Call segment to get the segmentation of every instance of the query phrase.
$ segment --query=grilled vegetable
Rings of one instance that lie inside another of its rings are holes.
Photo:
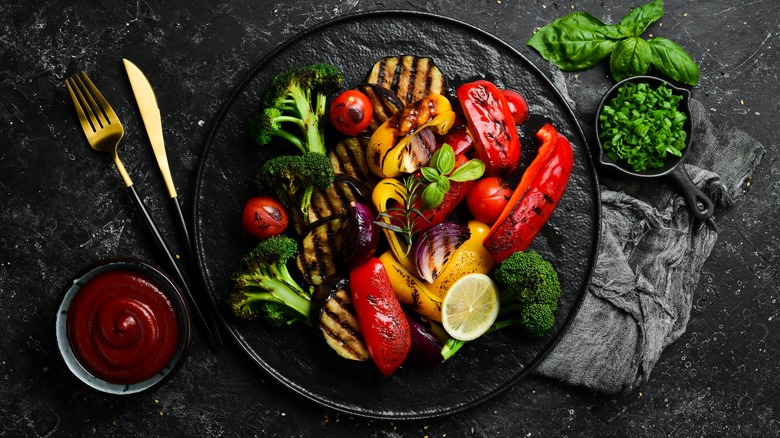
[[[373,111],[372,118],[368,129],[370,133],[375,130],[395,113],[403,109],[404,105],[395,94],[391,90],[379,86],[375,84],[364,84],[356,88],[368,97],[372,105]]]
[[[316,286],[323,284],[328,278],[334,275],[340,270],[336,262],[342,254],[342,249],[348,244],[344,243],[347,214],[320,221],[312,226],[308,234],[303,237],[300,244],[301,249],[297,260],[298,266],[306,280]]]
[[[459,100],[471,134],[474,140],[478,158],[484,162],[486,166],[485,176],[505,176],[518,166],[521,152],[519,139],[514,118],[504,95],[493,83],[483,80],[479,80],[459,86],[456,93]]]
[[[411,343],[411,336],[408,322],[398,300],[395,295],[386,270],[379,258],[372,258],[368,262],[350,269],[350,289],[354,305],[365,341],[372,359],[382,374],[386,376],[392,375],[405,359],[410,349]]]
[[[441,321],[441,310],[442,302],[441,298],[435,296],[430,293],[425,282],[411,273],[407,267],[396,258],[391,251],[388,250],[379,257],[385,267],[397,298],[407,308],[434,321]],[[408,261],[408,257],[404,259]]]
[[[320,311],[319,320],[319,327],[327,344],[334,349],[339,356],[356,361],[365,361],[371,359],[362,334],[349,291],[342,286],[328,296]]]
[[[543,142],[539,149],[537,156],[525,172],[508,203],[484,240],[484,245],[499,263],[515,252],[527,250],[535,237],[550,217],[565,190],[571,173],[573,162],[573,153],[569,141],[557,132],[551,124],[546,124],[535,135]]]
[[[301,241],[301,248],[297,261],[298,266],[304,277],[314,285],[321,285],[324,280],[338,272],[338,265],[334,259],[341,251],[341,243],[337,242],[338,234],[344,225],[343,220],[350,213],[349,207],[352,202],[366,202],[377,179],[370,171],[366,162],[363,146],[358,139],[350,138],[339,142],[328,154],[336,174],[336,181],[326,190],[315,189],[311,197],[311,204],[309,210],[309,222],[315,225]]]
[[[491,227],[476,220],[470,220],[467,225],[471,236],[452,254],[434,282],[426,285],[429,294],[442,300],[449,289],[455,282],[466,274],[475,273],[488,274],[496,263],[482,243]]]
[[[470,230],[465,226],[454,223],[444,222],[431,227],[424,231],[415,241],[412,247],[410,256],[417,275],[422,279],[430,283],[434,282],[444,266],[450,259],[452,255],[470,236]]]
[[[354,89],[342,92],[335,98],[331,104],[329,112],[329,118],[334,128],[343,134],[353,137],[357,136],[369,126],[373,116],[373,107],[371,101],[364,93]]]
[[[446,87],[445,80],[441,70],[436,66],[431,58],[408,55],[402,56],[392,56],[383,58],[377,61],[369,73],[366,82],[392,91],[400,100],[403,106],[417,101],[430,94],[442,94]]]
[[[382,177],[394,177],[406,173],[413,173],[428,162],[436,147],[435,141],[431,142],[427,141],[425,136],[412,141],[427,127],[437,134],[443,134],[449,131],[455,120],[455,114],[448,99],[441,95],[431,94],[406,106],[401,111],[396,113],[372,133],[366,154],[369,167],[375,175]]]
[[[407,176],[402,182],[394,178],[385,178],[378,183],[372,193],[372,201],[375,208],[379,213],[380,217],[377,223],[381,228],[390,248],[395,255],[403,264],[408,271],[415,271],[408,256],[414,237],[417,232],[418,222],[425,222],[425,218],[416,206],[419,200],[421,181],[413,176]],[[402,241],[399,236],[405,238]]]
[[[350,204],[350,214],[348,217],[348,228],[347,232],[354,243],[346,256],[352,266],[361,264],[365,262],[373,256],[379,243],[379,227],[374,224],[374,219],[376,215],[371,208],[364,204],[356,202]]]
[[[443,343],[436,337],[430,328],[431,324],[430,321],[425,320],[416,314],[407,313],[407,318],[410,327],[412,338],[412,345],[406,361],[415,365],[432,368],[441,364],[443,360],[442,356],[440,352],[443,347]]]

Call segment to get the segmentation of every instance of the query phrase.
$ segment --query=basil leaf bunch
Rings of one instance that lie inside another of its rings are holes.
[[[456,156],[451,146],[445,143],[441,148],[434,153],[429,162],[430,166],[421,168],[421,173],[423,177],[428,183],[423,190],[421,197],[423,210],[429,210],[436,207],[441,204],[446,194],[450,189],[450,182],[464,182],[478,179],[484,174],[485,166],[483,162],[477,159],[472,159],[455,169]]]
[[[527,44],[537,50],[544,59],[567,71],[576,71],[589,69],[610,55],[610,68],[613,78],[617,81],[633,76],[646,74],[651,65],[671,79],[691,85],[696,85],[701,77],[698,66],[683,48],[669,39],[657,37],[646,40],[640,36],[653,23],[663,16],[663,0],[657,0],[635,8],[622,18],[619,24],[606,24],[587,12],[576,12],[560,18],[541,28],[530,38]]]

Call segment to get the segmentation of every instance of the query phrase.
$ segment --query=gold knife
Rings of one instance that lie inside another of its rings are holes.
[[[164,142],[160,109],[157,103],[156,97],[149,81],[140,69],[129,60],[123,59],[124,65],[144,123],[152,148],[165,183],[179,220],[179,227],[184,239],[188,256],[192,256],[190,237],[180,206],[175,185],[171,174]]]
[[[194,267],[194,253],[192,249],[189,232],[179,202],[177,193],[170,170],[163,135],[161,115],[154,91],[149,81],[140,69],[130,61],[123,58],[124,65],[155,156],[176,214],[179,228],[186,246],[187,258]],[[209,312],[208,316],[201,314],[212,341],[219,346],[221,341],[213,313]],[[201,313],[195,301],[193,305],[199,314]]]

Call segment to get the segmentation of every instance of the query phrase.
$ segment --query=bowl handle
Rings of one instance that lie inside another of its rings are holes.
[[[684,198],[689,209],[693,216],[700,220],[707,220],[714,214],[714,203],[707,195],[694,184],[684,167],[683,163],[679,163],[669,174],[670,178],[676,182]]]

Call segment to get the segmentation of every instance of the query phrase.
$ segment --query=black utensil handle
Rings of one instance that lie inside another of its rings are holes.
[[[682,162],[671,171],[669,175],[677,184],[685,200],[689,210],[698,220],[707,220],[714,214],[714,203],[709,197],[694,184],[684,167]],[[701,208],[699,205],[701,202]]]
[[[184,242],[188,257],[193,260],[194,253],[191,242],[186,220],[185,219],[177,196],[175,196],[170,198],[172,206],[176,217],[177,225],[181,234],[181,237]]]
[[[215,336],[212,330],[212,326],[200,308],[192,293],[188,284],[177,263],[175,258],[166,244],[160,232],[153,219],[146,208],[138,193],[135,189],[134,184],[127,187],[132,194],[132,198],[136,206],[141,213],[148,228],[155,242],[159,248],[164,254],[174,274],[174,278],[179,284],[187,297],[189,306],[194,313],[197,320],[201,323],[212,346],[218,349],[221,344]]]
[[[183,214],[179,201],[178,196],[170,197],[175,216],[175,221],[180,233],[180,237],[184,242],[186,254],[187,266],[191,269],[190,273],[196,278],[198,278],[198,270],[195,261],[195,255],[189,233],[187,223]],[[194,289],[202,300],[201,303],[207,303],[204,310],[207,314],[207,318],[211,325],[211,330],[214,336],[221,346],[222,342],[220,333],[221,327],[216,314],[216,306],[200,282],[194,281]]]

